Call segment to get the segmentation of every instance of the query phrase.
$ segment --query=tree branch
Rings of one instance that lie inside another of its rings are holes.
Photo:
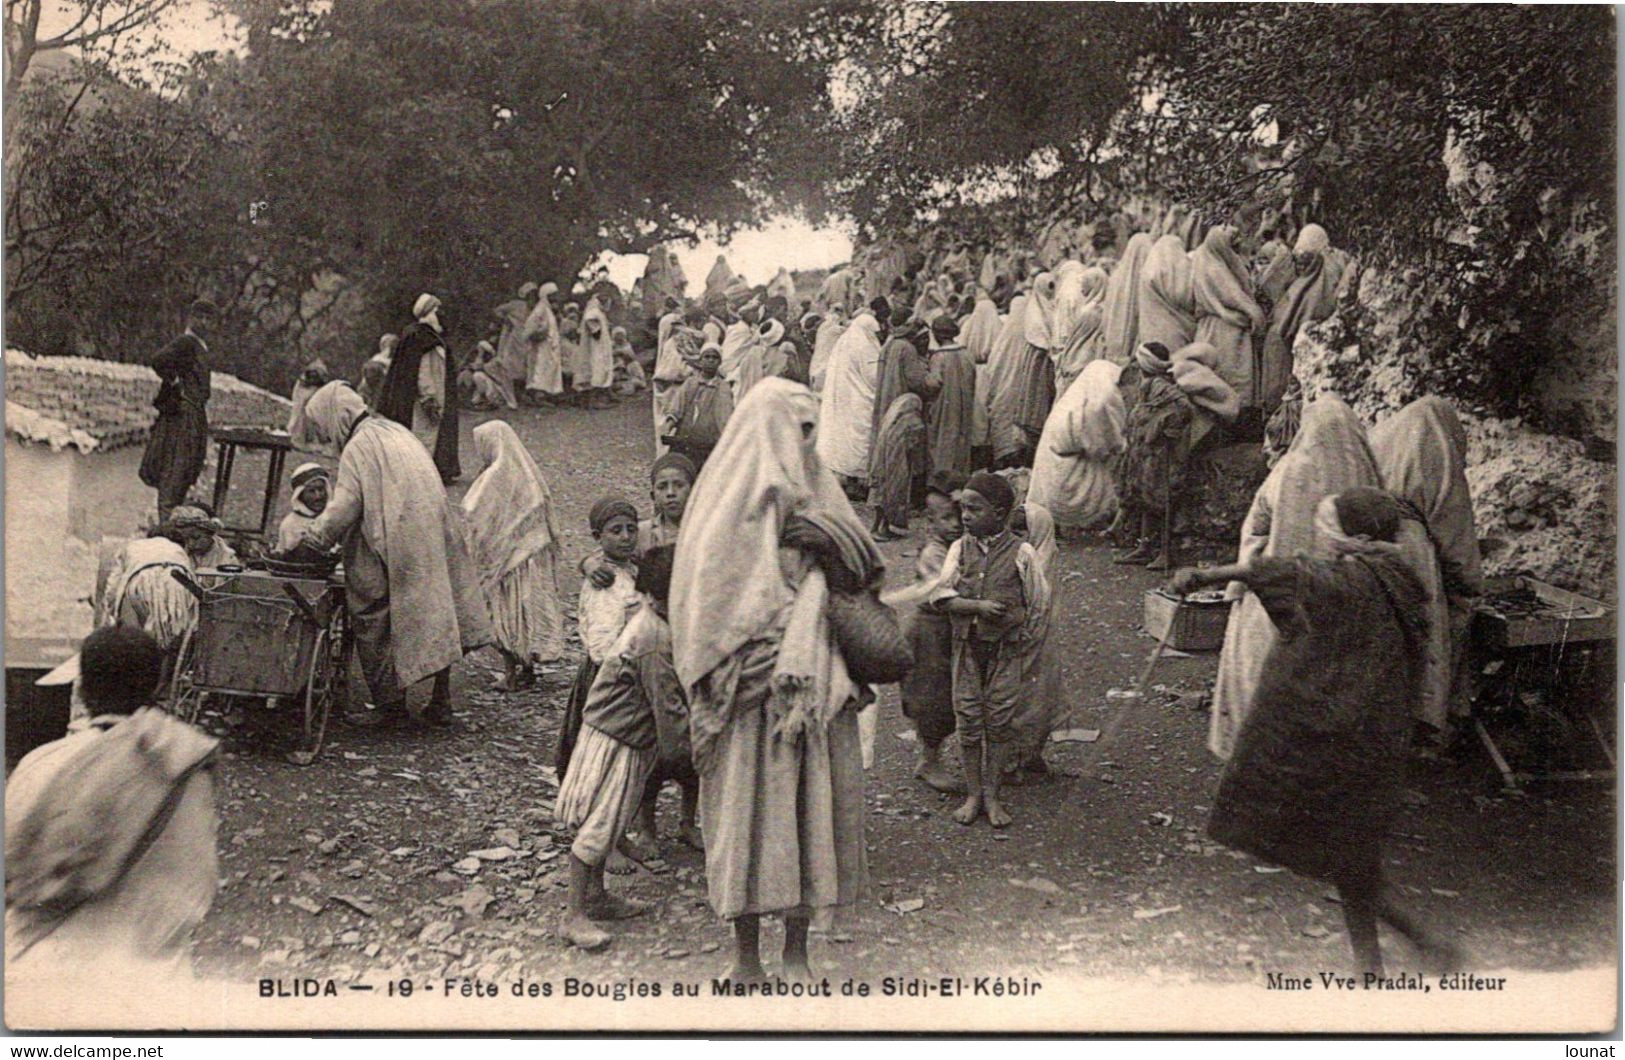
[[[37,50],[42,51],[76,47],[82,49],[95,42],[110,37],[115,37],[151,21],[174,4],[176,0],[140,0],[109,24],[99,25],[96,29],[74,35],[84,24],[93,5],[87,3],[85,13],[74,27],[64,33],[38,43]]]

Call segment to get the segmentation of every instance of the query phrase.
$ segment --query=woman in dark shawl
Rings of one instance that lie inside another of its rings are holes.
[[[928,390],[929,362],[925,354],[928,343],[928,335],[925,323],[911,318],[906,309],[899,308],[893,312],[890,320],[893,337],[884,344],[877,369],[870,437],[872,443],[877,438],[883,422],[897,398],[906,393],[916,394],[925,402],[933,393]]]
[[[438,315],[441,302],[433,295],[423,294],[414,305],[415,322],[399,337],[374,411],[409,428],[430,451],[444,484],[455,482],[461,474],[458,452],[458,402],[452,399],[448,384],[457,377],[454,360],[442,333]]]
[[[1181,571],[1170,584],[1177,594],[1238,579],[1259,596],[1279,635],[1267,659],[1255,698],[1221,782],[1207,830],[1216,841],[1337,887],[1355,956],[1363,972],[1383,974],[1376,921],[1388,922],[1442,968],[1456,963],[1454,949],[1400,903],[1383,878],[1381,842],[1399,801],[1416,698],[1420,695],[1429,630],[1426,592],[1397,545],[1402,522],[1417,514],[1385,491],[1359,486],[1323,499],[1316,513],[1316,557],[1258,557],[1233,566]]]
[[[895,399],[875,434],[871,448],[869,473],[870,503],[874,510],[871,534],[879,541],[896,540],[907,535],[910,512],[923,503],[926,477],[931,470],[923,405],[916,393],[903,393]]]

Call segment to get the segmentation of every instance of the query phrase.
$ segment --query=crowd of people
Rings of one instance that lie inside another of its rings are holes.
[[[1044,772],[1043,747],[1062,715],[1055,637],[1058,538],[1098,529],[1119,538],[1122,561],[1171,571],[1184,478],[1203,452],[1225,442],[1260,444],[1272,462],[1242,529],[1236,564],[1175,574],[1177,592],[1224,584],[1234,602],[1212,701],[1211,750],[1227,763],[1210,829],[1219,840],[1338,886],[1359,962],[1380,969],[1375,922],[1384,918],[1442,961],[1449,951],[1384,888],[1379,843],[1415,726],[1446,727],[1473,599],[1482,589],[1460,424],[1446,402],[1426,398],[1370,430],[1335,397],[1305,398],[1292,375],[1292,345],[1302,328],[1333,313],[1348,264],[1320,227],[1246,208],[1214,224],[1178,207],[1146,224],[1123,213],[1086,227],[1051,226],[1032,251],[928,236],[873,245],[804,300],[787,272],[754,289],[718,262],[697,301],[666,294],[652,327],[650,507],[606,495],[585,514],[596,547],[581,563],[575,622],[583,654],[560,714],[558,825],[572,833],[566,940],[592,951],[612,942],[604,924],[648,911],[604,883],[656,849],[655,800],[667,781],[682,789],[681,840],[704,849],[710,904],[735,930],[734,979],[761,980],[760,917],[785,917],[785,976],[808,978],[808,928],[851,909],[865,888],[864,727],[879,686],[894,683],[919,740],[918,778],[964,799],[951,814],[962,825],[1012,823],[1008,786]],[[354,388],[316,364],[301,378],[290,428],[299,444],[337,460],[298,467],[275,548],[280,556],[342,555],[352,624],[371,700],[358,725],[408,725],[407,690],[431,685],[422,721],[454,725],[450,667],[484,646],[501,654],[504,691],[533,687],[535,664],[566,656],[558,520],[543,469],[502,414],[523,404],[601,406],[644,385],[641,367],[596,293],[576,313],[553,284],[527,284],[495,313],[501,333],[455,372],[432,293],[416,299],[409,328],[386,338]],[[101,624],[142,630],[161,654],[196,615],[196,603],[164,573],[206,567],[218,524],[186,499],[207,318],[198,306],[187,339],[165,351],[152,460],[162,522],[119,559]],[[458,405],[496,413],[471,432],[480,471],[458,507],[442,487],[460,476]],[[887,580],[878,543],[919,533],[912,576]]]

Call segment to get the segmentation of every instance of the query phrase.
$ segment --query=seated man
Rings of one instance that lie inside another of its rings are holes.
[[[168,523],[195,537],[197,544],[196,551],[188,544],[189,551],[194,551],[194,565],[198,570],[213,569],[241,564],[240,558],[229,542],[220,534],[223,524],[210,504],[197,498],[191,498],[183,505],[172,510]]]
[[[290,510],[279,525],[276,550],[279,555],[287,555],[299,548],[306,530],[326,508],[331,488],[331,479],[327,470],[314,462],[301,465],[290,478]]]

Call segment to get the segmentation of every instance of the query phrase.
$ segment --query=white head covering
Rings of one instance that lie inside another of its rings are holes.
[[[1023,334],[1028,343],[1041,349],[1049,350],[1054,342],[1052,331],[1053,302],[1055,293],[1055,278],[1051,273],[1045,272],[1036,277],[1025,310],[1023,322]]]
[[[1002,327],[997,308],[984,289],[978,288],[973,312],[965,319],[958,337],[958,343],[969,349],[978,363],[985,363],[991,355],[992,348]]]
[[[313,478],[326,475],[328,471],[321,465],[314,462],[306,462],[296,468],[290,478],[290,486],[297,489]]]
[[[1307,225],[1300,231],[1293,249],[1294,253],[1316,252],[1325,253],[1330,246],[1329,237],[1324,228],[1312,223]]]
[[[610,328],[607,316],[599,300],[596,295],[590,298],[586,307],[582,314],[582,324],[597,323],[599,327],[599,336],[605,339],[611,338]]]
[[[424,293],[419,296],[413,305],[413,315],[418,321],[423,321],[437,312],[443,303],[433,294]]]
[[[769,347],[774,346],[782,340],[784,335],[784,325],[775,318],[771,318],[760,326],[758,336],[762,344]]]
[[[556,283],[549,281],[541,285],[537,290],[538,296],[545,299],[547,296],[558,293],[559,289]]]
[[[492,420],[475,427],[472,438],[477,452],[486,466],[465,495],[461,507],[467,518],[470,545],[483,584],[488,592],[504,575],[558,540],[550,491],[540,470],[509,423],[502,420]]]
[[[795,593],[780,568],[779,541],[786,516],[805,505],[826,482],[839,494],[839,487],[818,458],[814,442],[820,407],[817,398],[809,389],[785,380],[766,379],[745,394],[696,481],[679,535],[670,598],[676,668],[685,685],[691,686],[753,636],[760,634]]]
[[[1057,553],[1054,516],[1045,505],[1029,499],[1023,505],[1027,526],[1027,539],[1034,549],[1046,579],[1054,579],[1053,563]]]
[[[518,295],[521,299],[527,297],[538,290],[538,284],[533,281],[527,281],[521,285],[518,291]]]
[[[309,437],[327,451],[336,454],[342,451],[358,421],[367,415],[367,407],[363,400],[347,382],[339,380],[325,385],[311,396],[305,405],[305,422]]]

